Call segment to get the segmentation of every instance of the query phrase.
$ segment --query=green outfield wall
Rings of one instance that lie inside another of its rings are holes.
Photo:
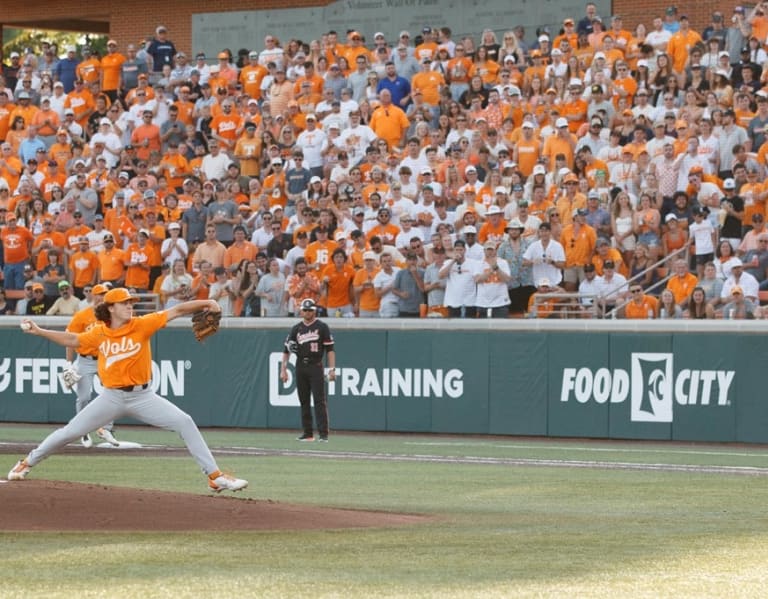
[[[355,430],[764,443],[768,441],[768,411],[765,358],[768,354],[768,331],[762,323],[711,322],[706,324],[650,322],[639,324],[615,322],[523,322],[373,321],[331,320],[337,344],[337,381],[328,384],[332,429]],[[292,320],[233,320],[204,344],[195,343],[187,323],[177,321],[154,337],[154,388],[191,414],[201,426],[272,428],[298,428],[298,400],[292,379],[285,386],[278,378],[283,339]],[[0,421],[64,423],[74,412],[74,395],[61,389],[56,375],[65,365],[63,349],[21,332],[12,317],[0,327]],[[50,318],[47,325],[63,323]]]

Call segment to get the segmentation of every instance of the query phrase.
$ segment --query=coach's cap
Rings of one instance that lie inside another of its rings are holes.
[[[106,285],[108,284],[96,284],[92,289],[92,294],[95,295],[99,295],[106,294],[109,290],[110,288]]]
[[[109,291],[105,294],[104,303],[109,304],[121,303],[126,301],[137,302],[140,298],[134,296],[125,288],[116,288]]]

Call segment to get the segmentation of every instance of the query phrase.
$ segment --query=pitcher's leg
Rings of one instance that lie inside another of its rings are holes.
[[[153,426],[177,432],[185,443],[189,452],[206,475],[211,474],[220,470],[208,446],[191,416],[166,399],[149,390],[126,401],[128,415]]]
[[[42,441],[39,446],[31,451],[27,459],[29,465],[34,466],[69,443],[115,419],[125,414],[122,402],[114,391],[106,388],[103,393],[97,397],[71,419],[67,425],[55,431]]]

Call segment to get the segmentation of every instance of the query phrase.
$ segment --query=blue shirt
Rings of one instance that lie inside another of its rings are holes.
[[[59,81],[63,84],[65,92],[68,93],[74,89],[74,82],[76,78],[76,68],[80,61],[76,59],[70,59],[67,57],[58,61],[54,69],[55,79]]]
[[[32,139],[26,137],[21,143],[19,147],[19,157],[25,166],[30,159],[36,159],[37,150],[41,148],[47,150],[45,143],[38,136]]]
[[[392,80],[386,77],[378,82],[377,89],[377,93],[379,93],[383,90],[386,89],[390,91],[392,98],[392,103],[404,110],[407,105],[401,105],[400,101],[411,93],[411,87],[409,81],[403,77],[397,76]]]

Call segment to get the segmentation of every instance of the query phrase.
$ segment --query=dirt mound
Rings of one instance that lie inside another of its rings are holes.
[[[232,531],[255,530],[297,530],[403,526],[429,521],[425,516],[315,507],[249,499],[230,495],[212,496],[144,490],[56,481],[28,480],[10,482],[0,481],[0,531]]]

